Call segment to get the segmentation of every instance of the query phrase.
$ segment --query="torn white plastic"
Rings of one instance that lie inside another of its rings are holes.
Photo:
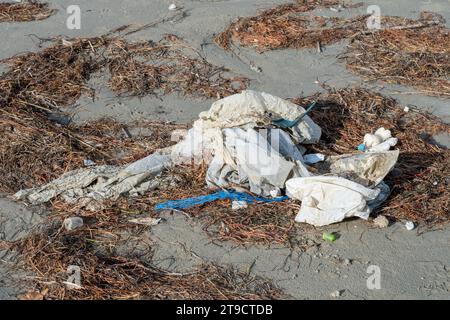
[[[289,120],[293,120],[305,113],[305,109],[297,105],[285,100],[266,93],[248,90],[214,102],[209,111],[201,112],[198,120],[194,122],[193,127],[182,141],[172,148],[172,157],[176,162],[197,161],[208,163],[211,161],[218,148],[222,148],[223,144],[223,139],[222,130],[229,128],[241,128],[246,129],[253,128],[257,126],[265,126],[270,125],[272,120],[281,118]],[[305,116],[296,126],[292,128],[292,136],[296,143],[301,143],[310,144],[318,142],[321,136],[321,129],[309,116]],[[299,150],[300,155],[305,150]]]
[[[80,199],[84,199],[86,205],[91,200],[117,199],[121,195],[127,193],[132,195],[146,191],[151,187],[151,182],[143,183],[145,181],[159,174],[163,169],[171,164],[170,157],[157,153],[155,153],[126,167],[106,166],[94,166],[67,172],[57,179],[41,187],[18,191],[14,196],[16,199],[25,200],[33,204],[39,204],[47,202],[60,195],[67,203],[75,203]]]
[[[390,148],[395,146],[398,142],[398,138],[393,138],[391,131],[382,127],[376,130],[374,134],[366,134],[364,137],[364,145],[366,149],[366,152],[379,152],[386,151],[390,150]]]
[[[371,211],[366,201],[374,200],[378,197],[380,190],[367,188],[359,184],[343,178],[330,176],[319,176],[317,177],[297,178],[291,179],[286,182],[286,191],[288,196],[301,201],[301,208],[295,219],[296,222],[304,222],[319,227],[339,222],[347,218],[356,216],[367,220]]]
[[[377,152],[352,155],[349,154],[345,155],[329,157],[330,167],[331,173],[339,176],[344,177],[367,186],[373,187],[379,184],[394,167],[399,157],[399,153],[398,149],[393,151]]]
[[[235,184],[245,188],[247,184],[251,192],[260,195],[269,196],[272,190],[283,188],[286,181],[289,177],[294,175],[293,170],[296,164],[292,161],[287,160],[271,146],[266,137],[255,130],[251,129],[246,130],[237,128],[223,130],[223,136],[224,146],[220,148],[221,152],[217,152],[215,157],[210,166],[207,173],[207,183],[211,186],[230,187]]]

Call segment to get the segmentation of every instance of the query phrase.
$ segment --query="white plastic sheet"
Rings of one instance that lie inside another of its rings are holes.
[[[380,190],[366,188],[359,184],[343,178],[331,176],[319,176],[315,177],[296,178],[286,181],[286,191],[288,196],[301,201],[301,208],[295,219],[296,222],[304,222],[319,227],[342,221],[347,218],[356,216],[365,219],[369,218],[370,210],[367,201],[374,200],[378,197]]]

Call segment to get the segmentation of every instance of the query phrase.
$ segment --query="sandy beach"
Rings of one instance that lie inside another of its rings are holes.
[[[307,236],[322,243],[302,251],[279,245],[260,245],[238,246],[231,242],[212,241],[203,230],[202,220],[182,215],[163,213],[164,222],[139,234],[138,245],[130,249],[126,241],[117,248],[118,252],[140,251],[145,260],[145,244],[151,242],[154,253],[151,259],[159,268],[173,272],[188,272],[203,262],[213,262],[220,265],[231,265],[250,274],[260,276],[271,281],[293,299],[450,299],[450,228],[448,224],[431,231],[419,227],[411,231],[405,230],[404,221],[398,221],[387,228],[379,229],[364,221],[353,219],[324,228],[329,232],[335,232],[341,236],[333,243],[319,240],[321,233],[313,232]],[[126,24],[143,25],[154,22],[153,26],[128,36],[128,40],[159,40],[164,34],[175,34],[197,50],[212,64],[226,67],[233,74],[245,76],[250,79],[249,89],[262,91],[284,98],[310,95],[323,90],[318,82],[339,88],[361,85],[396,99],[402,105],[428,111],[450,124],[449,99],[422,95],[409,87],[378,82],[366,82],[346,69],[345,64],[336,57],[348,45],[346,41],[324,46],[322,53],[314,49],[286,49],[258,52],[251,48],[240,47],[237,55],[223,50],[214,43],[213,38],[239,17],[256,15],[259,11],[290,1],[276,0],[178,0],[78,1],[81,11],[81,30],[70,30],[66,27],[67,7],[73,3],[69,0],[47,0],[51,7],[58,11],[45,20],[26,22],[0,23],[0,60],[29,51],[38,51],[47,43],[38,40],[59,37],[90,37],[99,36]],[[95,74],[87,84],[96,90],[95,100],[84,95],[73,105],[64,109],[78,125],[106,117],[111,117],[125,124],[140,120],[157,120],[191,124],[201,111],[208,110],[214,100],[188,97],[173,93],[164,96],[118,97],[107,85],[107,74]],[[421,11],[431,11],[441,14],[447,21],[445,26],[450,27],[450,0],[396,0],[364,0],[361,7],[336,12],[326,8],[314,11],[316,15],[348,17],[366,13],[367,6],[377,4],[381,9],[381,14],[417,18]],[[6,195],[0,195],[0,240],[16,241],[37,229],[49,214],[45,210],[13,201]],[[27,290],[26,274],[19,272],[13,267],[22,257],[0,247],[0,299],[15,299]],[[368,289],[367,282],[371,274],[369,266],[379,266],[381,274],[381,289]],[[435,143],[446,148],[450,147],[450,135],[443,133],[434,137]],[[168,9],[173,1],[179,10],[172,11]],[[6,70],[6,66],[0,64],[0,71]],[[338,297],[331,295],[336,291],[340,292]]]

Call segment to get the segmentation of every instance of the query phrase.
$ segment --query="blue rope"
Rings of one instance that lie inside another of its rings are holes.
[[[225,191],[223,190],[212,194],[201,196],[177,200],[171,200],[166,202],[160,203],[155,206],[155,210],[174,209],[185,209],[224,199],[229,199],[233,201],[235,200],[240,201],[244,201],[248,203],[260,202],[264,203],[279,202],[287,200],[288,198],[287,196],[272,198],[256,197],[251,195],[247,193],[234,191]]]

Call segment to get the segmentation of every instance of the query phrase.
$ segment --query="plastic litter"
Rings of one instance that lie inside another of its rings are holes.
[[[97,201],[108,199],[117,199],[120,195],[125,194],[136,195],[157,187],[149,179],[153,178],[165,168],[171,165],[170,157],[157,153],[155,153],[126,167],[106,166],[93,166],[72,171],[66,173],[57,179],[41,187],[18,191],[14,196],[17,200],[25,200],[32,204],[41,204],[47,202],[60,195],[67,203],[77,203],[92,210],[98,209],[98,205]]]
[[[359,145],[358,144],[357,150],[359,151],[363,151],[363,152],[367,150],[365,149],[367,149],[365,144],[363,143]]]
[[[322,238],[324,241],[333,242],[336,240],[336,235],[333,233],[323,232]]]
[[[145,217],[146,218],[142,218],[132,219],[128,221],[131,223],[141,225],[150,226],[154,226],[159,224],[162,220],[163,219],[159,218]]]
[[[405,224],[405,228],[409,231],[411,231],[415,229],[415,226],[414,222],[410,221],[407,221]]]
[[[367,220],[371,210],[368,205],[367,201],[376,199],[380,193],[380,189],[370,189],[352,181],[343,178],[331,176],[315,176],[317,177],[297,178],[291,179],[286,182],[286,192],[289,197],[300,200],[302,202],[300,210],[295,219],[296,222],[305,222],[319,227],[342,221],[346,218],[355,216]]]
[[[305,112],[305,113],[301,115],[294,120],[281,119],[273,120],[272,119],[272,123],[278,127],[286,129],[289,128],[291,128],[297,125],[305,116],[309,114],[316,105],[317,102],[314,102]]]
[[[381,127],[372,134],[369,133],[364,136],[364,143],[359,145],[357,148],[359,151],[374,152],[388,151],[391,147],[395,146],[398,142],[398,138],[393,138],[391,131]]]
[[[293,171],[296,164],[293,160],[288,160],[272,147],[266,137],[255,130],[251,129],[230,128],[223,130],[224,140],[224,147],[222,152],[218,152],[212,162],[207,172],[207,184],[212,187],[216,186],[227,188],[234,184],[238,184],[245,188],[247,187],[254,194],[265,196],[269,196],[272,190],[284,188],[285,183],[288,178],[294,176],[302,176]],[[305,167],[302,169],[309,175]],[[283,147],[279,149],[286,149],[289,147]],[[277,138],[276,141],[284,141]],[[292,157],[296,157],[295,153]],[[301,157],[301,154],[296,155]]]
[[[232,201],[232,210],[238,210],[248,208],[248,205],[246,201],[242,201],[234,200],[236,201]]]
[[[374,134],[382,139],[382,141],[386,141],[387,139],[392,138],[392,134],[390,130],[388,130],[383,127],[380,127]]]
[[[161,172],[165,169],[181,163],[205,163],[209,166],[206,175],[206,182],[209,187],[226,190],[203,196],[165,202],[157,205],[155,209],[183,209],[222,199],[232,199],[232,209],[238,209],[255,202],[285,201],[289,197],[303,201],[295,220],[321,226],[341,221],[346,218],[355,216],[367,219],[371,211],[388,198],[391,189],[382,181],[397,162],[399,151],[388,151],[399,142],[388,129],[382,128],[366,135],[363,143],[357,148],[365,153],[328,157],[322,154],[305,154],[306,148],[301,145],[318,143],[322,130],[308,115],[317,103],[312,104],[307,110],[293,103],[266,93],[248,90],[214,102],[209,110],[201,113],[191,128],[176,145],[158,151],[127,166],[99,166],[89,163],[88,167],[66,173],[57,179],[41,187],[19,191],[14,197],[38,205],[59,196],[65,201],[93,210],[98,210],[103,200],[142,194],[161,185]],[[315,170],[308,171],[316,163]],[[281,196],[285,189],[287,196]]]
[[[324,161],[326,157],[325,155],[318,153],[316,154],[309,154],[304,156],[304,160],[306,164],[316,164],[316,163]]]
[[[254,128],[257,126],[266,126],[270,124],[276,119],[295,120],[306,113],[305,109],[293,103],[266,93],[249,90],[245,90],[239,94],[233,95],[217,101],[213,103],[209,111],[203,112],[199,115],[199,119],[194,124],[194,128],[199,128],[206,130],[213,128],[217,128],[221,129],[238,127],[247,128]],[[313,144],[319,141],[322,132],[320,127],[306,114],[303,119],[298,124],[291,128],[294,140],[299,143]]]
[[[383,140],[380,136],[373,134],[366,134],[364,137],[364,145],[369,149],[383,142]]]
[[[393,150],[395,151],[376,152],[357,154],[349,154],[329,157],[327,161],[330,166],[330,172],[338,176],[346,178],[366,186],[374,187],[381,183],[388,173],[394,168],[399,156],[399,150]]]
[[[84,166],[94,166],[95,164],[95,162],[89,159],[85,159],[83,162],[84,162]]]
[[[63,223],[64,228],[68,231],[71,231],[76,229],[82,227],[84,223],[82,218],[80,217],[69,217],[64,220]]]
[[[155,210],[177,209],[178,210],[185,209],[201,205],[219,200],[229,199],[233,201],[242,201],[248,203],[260,202],[264,203],[279,202],[287,200],[289,198],[286,196],[276,198],[272,198],[256,197],[244,192],[239,192],[232,190],[227,191],[223,190],[221,191],[207,195],[184,199],[178,200],[172,200],[155,205]]]

